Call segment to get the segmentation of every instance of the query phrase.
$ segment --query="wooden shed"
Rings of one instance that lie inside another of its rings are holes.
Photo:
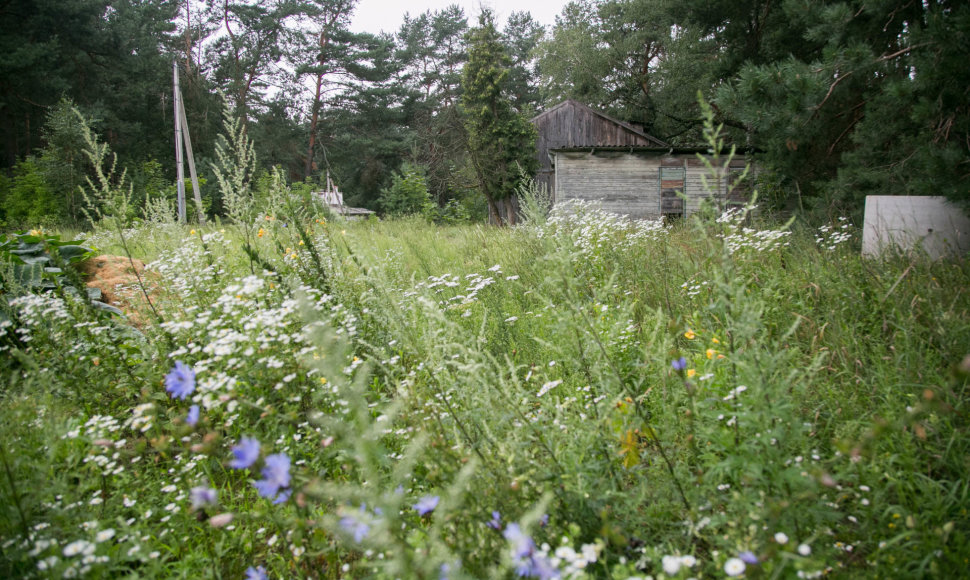
[[[555,186],[553,161],[550,153],[560,148],[593,147],[668,147],[668,144],[645,133],[642,129],[634,125],[620,121],[597,111],[586,105],[570,99],[534,117],[531,121],[536,127],[538,135],[537,142],[537,154],[540,168],[537,177],[538,184],[546,186],[553,190]]]
[[[557,203],[572,200],[599,201],[605,210],[638,218],[654,218],[662,216],[686,216],[699,208],[703,199],[714,196],[720,197],[721,201],[742,200],[747,194],[733,185],[732,175],[743,171],[745,160],[739,157],[721,178],[713,180],[714,192],[706,191],[701,177],[707,175],[707,169],[697,155],[707,153],[705,148],[676,148],[646,133],[640,127],[620,121],[573,100],[568,100],[531,119],[538,129],[537,151],[540,167],[536,181],[548,187]]]

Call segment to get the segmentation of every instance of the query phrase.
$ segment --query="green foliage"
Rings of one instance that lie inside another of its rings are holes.
[[[537,163],[534,155],[536,135],[534,126],[511,106],[508,81],[510,59],[494,26],[494,15],[488,10],[483,10],[479,18],[479,26],[468,33],[469,60],[463,71],[463,88],[462,103],[468,135],[469,152],[482,192],[489,204],[491,220],[495,223],[514,224],[516,220],[515,191],[523,171],[527,174],[534,173]]]
[[[545,28],[526,11],[511,12],[501,33],[503,42],[510,57],[508,82],[513,108],[524,115],[531,116],[536,113],[540,104],[540,74],[536,60],[536,53],[539,43],[545,35]]]
[[[101,142],[81,112],[75,109],[74,113],[80,124],[84,143],[83,153],[92,169],[93,177],[85,176],[85,185],[79,186],[82,203],[80,211],[90,225],[96,226],[104,222],[113,222],[109,224],[119,229],[129,224],[137,217],[137,209],[133,203],[134,186],[127,178],[127,169],[117,173],[117,155],[112,153],[108,144]]]
[[[377,135],[399,140],[395,147],[400,158],[425,168],[429,191],[437,204],[441,205],[456,197],[454,183],[456,170],[467,163],[466,134],[459,108],[461,89],[461,71],[468,58],[465,36],[469,28],[463,9],[456,4],[439,10],[407,16],[396,35],[392,62],[396,71],[385,91],[387,102],[379,104],[381,116],[374,125]],[[392,132],[387,129],[388,112],[393,113],[402,130]],[[384,183],[371,191],[379,191],[387,186],[392,167],[399,163],[389,163],[383,173]],[[377,150],[388,153],[392,150],[379,140]],[[364,121],[371,110],[369,106],[359,108]],[[396,107],[393,98],[402,103]],[[372,148],[360,148],[366,152]]]
[[[428,214],[430,218],[434,223],[448,225],[466,224],[473,221],[473,215],[467,204],[455,199],[450,199],[444,207],[432,207]]]
[[[48,113],[43,135],[46,144],[42,150],[38,162],[44,179],[58,203],[57,211],[50,214],[62,222],[73,224],[79,224],[82,218],[80,205],[81,201],[79,190],[87,174],[85,152],[85,130],[93,120],[78,117],[75,104],[70,99],[61,99]]]
[[[277,71],[272,65],[280,61],[285,51],[287,42],[294,32],[288,25],[300,14],[300,7],[297,3],[276,1],[267,3],[252,4],[238,0],[231,0],[224,3],[217,11],[217,18],[228,33],[216,39],[209,51],[212,60],[214,78],[218,85],[225,88],[225,93],[239,117],[242,128],[246,127],[253,109],[258,109],[265,96],[267,84]]]
[[[671,2],[641,2],[625,0],[585,1],[568,3],[548,38],[538,48],[544,103],[549,107],[569,98],[588,104],[625,120],[642,125],[648,133],[671,143],[695,146],[701,138],[702,119],[695,99],[698,89],[707,92],[721,78],[716,72],[723,57],[709,35],[701,34],[692,26],[677,20],[678,4]]]
[[[86,167],[84,131],[89,121],[79,118],[72,102],[64,98],[48,112],[43,134],[46,144],[37,156],[30,156],[13,166],[13,179],[1,189],[3,218],[10,228],[52,227],[65,224],[76,224],[81,217],[81,196],[79,188],[87,174]]]
[[[0,188],[0,206],[2,206],[2,218],[7,228],[20,229],[27,227],[50,227],[59,223],[62,215],[63,207],[50,188],[36,158],[29,158],[18,163],[14,168],[13,177]]]
[[[970,127],[963,123],[966,100],[960,87],[966,85],[966,36],[970,29],[970,11],[966,6],[943,3],[906,4],[889,2],[873,4],[853,3],[819,9],[785,3],[773,12],[784,14],[786,38],[800,37],[798,52],[790,55],[780,50],[776,58],[746,61],[734,83],[720,87],[718,105],[750,128],[754,144],[764,149],[766,164],[787,178],[792,187],[814,198],[822,216],[848,210],[860,217],[865,195],[945,195],[957,201],[966,201],[968,160],[965,143]]]
[[[54,294],[10,301],[18,338],[0,344],[21,367],[0,369],[5,392],[0,428],[6,472],[0,491],[1,568],[8,576],[23,576],[43,562],[50,574],[122,575],[229,577],[261,565],[272,575],[396,578],[438,577],[445,564],[453,578],[511,577],[519,564],[511,523],[536,542],[532,557],[563,569],[580,561],[571,579],[670,575],[717,576],[744,551],[758,558],[745,575],[807,576],[829,569],[832,577],[960,575],[969,545],[961,527],[967,490],[967,371],[960,368],[970,336],[965,293],[970,271],[963,263],[894,257],[872,263],[859,258],[856,228],[788,232],[752,217],[674,225],[629,220],[588,207],[560,210],[523,228],[437,227],[419,219],[334,224],[292,208],[305,184],[287,193],[268,175],[253,184],[276,200],[254,236],[248,223],[184,230],[147,223],[123,232],[151,264],[164,324],[144,325],[139,334]],[[290,457],[289,499],[276,504],[252,486],[279,453]],[[195,389],[182,401],[164,391],[173,358],[194,369]],[[250,468],[233,469],[233,448],[244,435],[260,441],[259,459]],[[196,486],[216,490],[216,504],[192,505]],[[109,248],[120,233],[101,231],[96,243]],[[423,516],[414,507],[430,496],[440,500]],[[187,423],[191,404],[200,408],[199,422]],[[5,341],[13,330],[0,322]]]
[[[3,266],[3,274],[0,278],[5,292],[22,289],[27,291],[50,290],[67,285],[69,278],[65,269],[86,259],[92,255],[92,250],[82,246],[83,240],[69,241],[62,241],[59,235],[46,234],[39,230],[9,235],[0,234],[0,262]]]
[[[242,123],[234,114],[226,101],[223,112],[223,134],[220,135],[216,145],[216,162],[211,165],[218,188],[219,197],[213,200],[213,205],[218,206],[226,216],[238,223],[249,223],[255,218],[256,212],[253,206],[252,185],[257,169],[254,147],[245,130]]]
[[[65,96],[105,123],[113,149],[130,163],[171,153],[171,140],[159,138],[171,132],[170,115],[162,115],[161,111],[171,111],[170,101],[159,87],[170,86],[173,22],[180,8],[175,3],[164,0],[16,0],[5,4],[0,33],[5,60],[0,66],[0,76],[9,80],[0,90],[2,109],[4,166],[12,166],[14,161],[45,147],[44,120]],[[77,189],[64,187],[54,182],[56,193],[74,194]],[[74,224],[84,218],[78,212],[68,215]]]
[[[548,108],[570,97],[587,104],[602,106],[610,100],[608,88],[603,81],[611,64],[606,54],[596,45],[602,34],[595,4],[589,1],[567,3],[549,37],[541,44],[540,68],[542,72],[544,91],[544,103]]]
[[[432,211],[433,205],[422,168],[406,164],[399,171],[394,173],[391,186],[383,191],[379,200],[380,206],[384,213],[393,217],[399,217],[407,215],[427,215]]]
[[[518,194],[523,222],[535,226],[541,226],[545,224],[553,207],[553,201],[551,192],[545,187],[538,184],[536,181],[529,179],[520,185]]]

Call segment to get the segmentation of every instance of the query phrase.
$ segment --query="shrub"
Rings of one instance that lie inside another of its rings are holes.
[[[0,192],[0,206],[2,206],[3,218],[8,228],[20,230],[36,227],[52,227],[60,223],[63,218],[63,203],[57,199],[47,182],[35,158],[29,158],[16,164],[13,170],[13,177]]]
[[[391,186],[382,191],[379,201],[380,207],[385,214],[394,217],[400,217],[408,215],[424,215],[429,213],[433,207],[423,170],[410,164],[405,164],[400,171],[393,174]]]

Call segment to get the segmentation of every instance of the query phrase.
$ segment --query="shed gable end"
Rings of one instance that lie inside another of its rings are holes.
[[[549,152],[556,149],[575,147],[667,147],[666,143],[647,134],[638,128],[608,116],[574,100],[567,100],[553,108],[533,118],[532,122],[537,128],[537,153],[540,169],[537,177],[540,183],[552,187],[552,163]]]

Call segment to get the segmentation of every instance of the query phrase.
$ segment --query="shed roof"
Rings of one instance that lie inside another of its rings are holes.
[[[553,115],[562,109],[568,107],[575,108],[588,113],[622,129],[623,131],[647,141],[658,147],[669,147],[669,144],[661,140],[626,122],[614,118],[572,99],[568,99],[544,112],[537,115],[531,119],[532,123],[539,125],[545,118]]]

